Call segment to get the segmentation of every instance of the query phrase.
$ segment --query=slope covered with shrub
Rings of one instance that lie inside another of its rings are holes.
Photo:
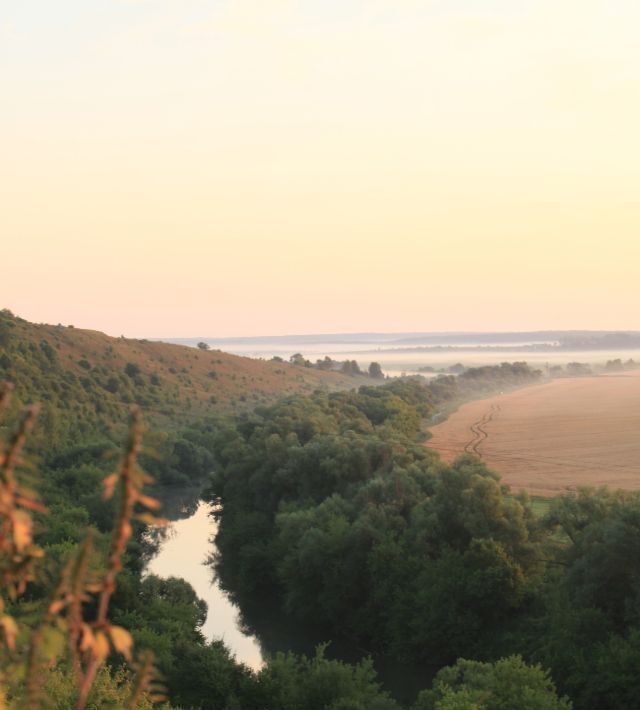
[[[104,435],[123,425],[132,404],[141,405],[149,422],[157,427],[175,429],[208,414],[247,410],[261,403],[273,402],[284,395],[324,388],[331,390],[350,388],[358,383],[358,379],[340,373],[306,368],[283,362],[269,362],[231,355],[220,351],[204,350],[166,343],[111,337],[99,332],[58,325],[32,324],[4,310],[0,312],[0,379],[13,382],[16,407],[35,401],[42,405],[40,432],[46,434],[49,445],[71,440],[98,427]]]

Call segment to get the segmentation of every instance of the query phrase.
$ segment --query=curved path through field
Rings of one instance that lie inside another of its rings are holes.
[[[503,481],[516,490],[523,489],[535,495],[552,495],[584,485],[605,485],[632,490],[640,489],[640,370],[617,375],[557,380],[465,404],[447,420],[431,428],[433,437],[426,443],[448,461],[465,452],[480,456],[492,468],[501,474]]]
[[[464,451],[482,457],[482,454],[479,447],[488,437],[488,433],[485,427],[492,421],[494,417],[500,410],[500,405],[496,403],[492,403],[487,412],[485,412],[479,420],[470,425],[469,430],[472,435],[471,439],[464,445]]]

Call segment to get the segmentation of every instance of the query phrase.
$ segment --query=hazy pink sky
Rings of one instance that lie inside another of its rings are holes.
[[[552,328],[640,328],[640,198],[640,85],[639,4],[634,0],[485,0],[136,0],[23,0],[0,7],[0,229],[2,270],[0,304],[33,321],[69,323],[132,336],[200,336],[365,331],[486,330]]]

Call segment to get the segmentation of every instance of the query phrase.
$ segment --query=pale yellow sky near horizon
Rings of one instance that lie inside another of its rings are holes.
[[[368,331],[521,330],[552,328],[639,328],[640,187],[640,3],[587,0],[257,0],[0,0],[0,221],[1,257],[0,304],[33,321],[66,323],[132,336],[209,336]]]

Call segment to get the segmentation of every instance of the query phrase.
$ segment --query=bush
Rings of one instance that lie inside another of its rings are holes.
[[[441,669],[436,676],[431,690],[421,692],[413,709],[419,710],[568,710],[572,707],[567,698],[558,698],[555,687],[548,674],[539,666],[527,666],[520,656],[512,656],[493,663],[485,663],[461,659],[453,666]]]
[[[140,374],[140,368],[137,364],[129,362],[126,365],[124,369],[126,375],[133,379]]]

